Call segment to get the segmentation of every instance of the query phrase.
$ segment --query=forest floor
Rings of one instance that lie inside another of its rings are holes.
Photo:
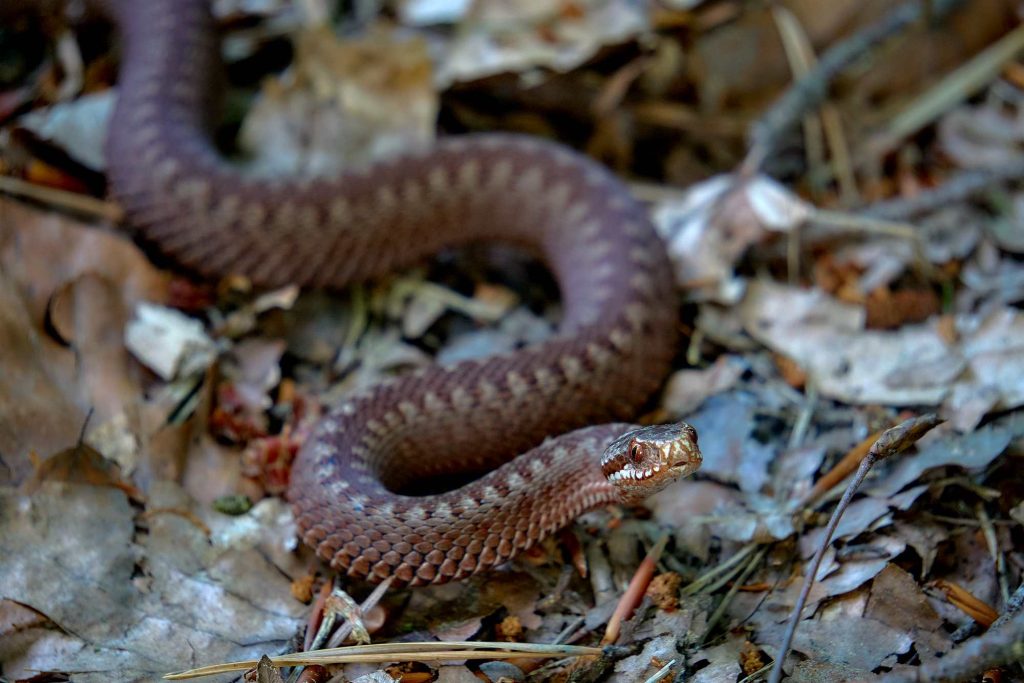
[[[228,86],[217,142],[259,173],[281,176],[327,174],[448,135],[497,129],[532,134],[571,145],[610,166],[647,207],[673,261],[683,338],[673,372],[639,422],[687,421],[697,428],[704,457],[701,470],[637,507],[601,509],[497,572],[440,587],[383,590],[339,581],[299,541],[284,494],[291,460],[317,416],[350,393],[412,368],[505,352],[552,336],[559,320],[558,290],[542,266],[521,254],[493,249],[446,252],[422,266],[335,293],[255,289],[243,277],[201,282],[153,259],[121,230],[122,209],[106,195],[104,141],[116,94],[117,42],[105,22],[60,11],[4,18],[0,33],[0,650],[0,681],[153,680],[169,672],[234,661],[250,662],[214,680],[236,680],[256,659],[304,650],[310,612],[359,613],[369,639],[396,647],[375,659],[320,658],[303,681],[675,681],[1024,680],[1024,466],[1024,263],[1024,33],[1016,3],[955,1],[535,0],[520,3],[408,0],[392,4],[217,0]],[[450,643],[442,660],[409,649],[414,641]],[[282,680],[266,664],[249,672],[254,681]]]

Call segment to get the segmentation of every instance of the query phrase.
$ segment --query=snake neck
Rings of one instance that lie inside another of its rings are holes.
[[[295,501],[298,525],[306,530],[302,538],[336,569],[377,582],[392,575],[402,584],[419,585],[462,579],[504,562],[588,510],[617,502],[616,490],[601,476],[597,460],[605,447],[631,425],[611,424],[578,430],[537,447],[476,480],[454,490],[421,498],[393,493],[381,483],[381,466],[373,458],[408,440],[373,433],[373,427],[332,421],[322,424],[293,489],[304,491]],[[456,469],[474,470],[481,462],[469,457],[450,459],[424,449],[419,460],[408,460],[416,476],[438,475]]]

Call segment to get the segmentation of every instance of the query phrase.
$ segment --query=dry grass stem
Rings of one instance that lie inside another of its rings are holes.
[[[56,208],[72,211],[89,217],[116,223],[123,219],[123,211],[117,204],[74,192],[39,185],[16,178],[0,175],[0,191],[14,196],[34,200]]]
[[[290,654],[269,658],[275,667],[319,664],[364,663],[383,663],[401,661],[435,662],[457,659],[488,659],[501,660],[525,658],[579,656],[600,656],[601,648],[579,646],[494,642],[459,642],[441,641],[418,643],[389,643],[335,648]],[[246,660],[207,666],[163,675],[165,680],[180,680],[250,669],[258,665],[258,660]]]

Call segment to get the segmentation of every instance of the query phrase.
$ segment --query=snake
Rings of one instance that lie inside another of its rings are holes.
[[[553,274],[561,296],[562,320],[548,340],[486,358],[426,366],[345,398],[314,425],[293,462],[288,493],[300,537],[336,570],[356,579],[416,586],[462,579],[508,561],[589,510],[614,503],[633,504],[697,469],[702,461],[695,431],[686,423],[640,426],[630,422],[670,372],[679,339],[673,275],[666,251],[645,211],[613,173],[594,160],[557,143],[507,132],[444,136],[434,144],[323,177],[260,177],[224,157],[211,140],[221,73],[218,34],[207,0],[123,0],[103,3],[119,28],[121,49],[118,95],[107,141],[108,184],[136,238],[199,277],[244,275],[255,285],[338,289],[416,264],[440,250],[483,241],[516,245],[537,256]],[[417,492],[417,485],[430,480],[453,483],[449,490]]]

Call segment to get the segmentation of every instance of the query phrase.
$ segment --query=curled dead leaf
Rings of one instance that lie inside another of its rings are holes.
[[[939,579],[930,583],[929,586],[941,592],[948,601],[983,626],[987,628],[1000,616],[991,606],[984,602],[956,583],[948,580]]]

